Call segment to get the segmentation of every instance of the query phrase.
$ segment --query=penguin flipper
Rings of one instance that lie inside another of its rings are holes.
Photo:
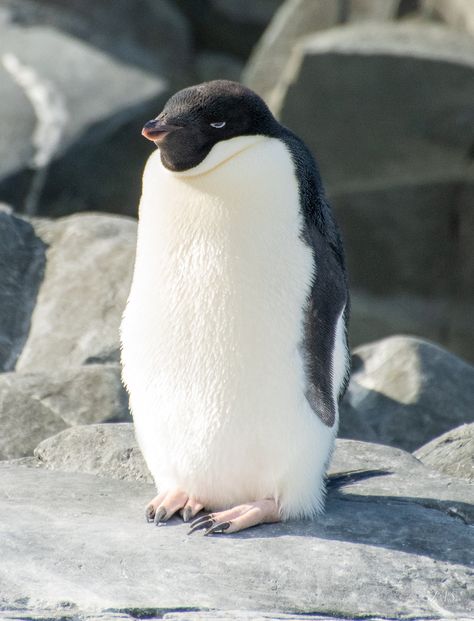
[[[326,426],[333,427],[337,420],[338,402],[344,393],[349,377],[349,363],[350,359],[347,341],[347,327],[349,303],[345,272],[339,258],[327,240],[314,225],[308,232],[315,257],[315,275],[305,310],[304,325],[304,335],[302,345],[303,354],[306,370],[306,397],[313,410]]]
[[[338,228],[325,194],[318,167],[309,149],[293,132],[285,128],[283,139],[292,157],[299,188],[301,214],[303,219],[302,240],[312,249],[314,258],[314,275],[304,314],[304,332],[301,346],[306,372],[306,397],[312,409],[326,426],[333,427],[338,421],[338,402],[344,393],[350,376],[350,358],[347,340],[347,328],[350,306],[343,245]]]

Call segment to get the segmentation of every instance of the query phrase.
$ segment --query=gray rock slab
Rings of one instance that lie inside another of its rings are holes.
[[[206,538],[200,535],[187,537],[185,525],[177,518],[159,529],[145,522],[141,509],[154,492],[153,487],[142,483],[99,478],[91,475],[40,470],[0,463],[0,524],[2,548],[0,607],[3,612],[13,615],[25,610],[32,619],[36,611],[48,612],[51,619],[61,611],[64,616],[112,613],[151,617],[192,618],[196,612],[207,618],[227,618],[221,611],[260,611],[279,619],[280,612],[337,618],[438,618],[471,616],[474,591],[472,556],[474,532],[463,520],[448,511],[430,508],[411,495],[413,480],[424,485],[424,498],[437,497],[443,487],[446,506],[459,507],[458,495],[464,497],[464,504],[472,501],[472,487],[429,470],[412,457],[382,446],[375,460],[371,445],[352,444],[361,456],[357,465],[374,466],[391,461],[398,474],[382,476],[383,488],[378,490],[373,477],[329,493],[326,513],[316,520],[263,526],[237,535]],[[341,454],[337,466],[354,467],[351,451],[348,463]]]
[[[243,74],[243,79],[248,86],[258,92],[272,108],[278,100],[277,87],[282,71],[299,40],[306,35],[329,29],[341,24],[356,22],[377,22],[397,19],[399,15],[401,0],[334,0],[330,2],[323,0],[285,0],[274,14],[271,21],[253,50]]]
[[[52,371],[48,373],[8,373],[0,374],[0,426],[2,430],[0,437],[0,459],[9,459],[31,455],[39,442],[54,435],[72,425],[81,425],[99,422],[130,420],[127,397],[120,380],[120,369],[118,365],[91,365],[82,367]]]
[[[396,446],[412,451],[445,432],[464,423],[474,422],[474,367],[432,343],[411,337],[395,336],[354,349],[353,372],[349,386],[342,403],[340,433],[342,437],[371,441]]]
[[[474,42],[471,38],[443,27],[419,23],[378,24],[370,23],[337,28],[306,37],[300,42],[282,74],[279,110],[281,120],[303,138],[317,156],[330,192],[375,188],[402,182],[460,179],[467,166],[466,156],[471,146],[474,84]],[[341,135],[350,144],[357,144],[357,158],[351,148],[341,148]]]
[[[89,214],[79,214],[55,221],[35,221],[36,233],[48,247],[44,279],[39,290],[28,337],[17,364],[17,371],[44,371],[58,367],[73,367],[87,363],[117,362],[119,357],[119,325],[128,294],[134,262],[136,235],[136,222],[124,217]]]
[[[425,445],[414,452],[414,456],[425,464],[450,476],[464,479],[474,484],[474,423],[463,425],[449,431]]]
[[[161,106],[167,95],[165,80],[119,61],[75,38],[48,26],[31,25],[23,27],[8,20],[0,21],[0,197],[28,214],[43,213],[65,214],[78,209],[95,209],[133,213],[139,195],[140,177],[148,146],[139,137],[139,129],[146,117]],[[50,62],[59,58],[62,62]]]
[[[153,482],[136,441],[132,423],[111,423],[76,426],[65,430],[45,440],[38,445],[34,452],[35,457],[48,469],[59,470],[69,472],[79,472],[120,479]]]
[[[45,244],[36,234],[31,224],[24,220],[16,217],[4,210],[0,210],[0,372],[12,370],[21,351],[30,327],[30,319],[34,306],[38,289],[43,276],[45,260]]]

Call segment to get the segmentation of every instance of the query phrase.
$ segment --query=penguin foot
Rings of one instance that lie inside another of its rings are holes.
[[[231,509],[212,513],[200,517],[192,521],[188,535],[198,530],[205,529],[204,535],[223,533],[227,534],[234,533],[259,524],[279,522],[281,518],[278,506],[275,500],[271,499],[266,499],[239,505]]]
[[[186,523],[203,509],[203,505],[194,498],[181,490],[173,490],[171,491],[162,493],[157,495],[145,508],[145,515],[148,522],[153,522],[157,526],[169,520],[178,510]]]

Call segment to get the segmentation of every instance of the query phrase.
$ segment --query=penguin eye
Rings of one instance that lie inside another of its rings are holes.
[[[225,120],[220,122],[216,122],[210,123],[210,126],[217,129],[223,128],[226,124]]]

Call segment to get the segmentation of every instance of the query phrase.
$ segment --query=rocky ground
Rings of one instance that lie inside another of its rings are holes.
[[[247,3],[231,0],[118,0],[111,9],[90,0],[4,0],[0,7],[0,202],[0,355],[0,620],[219,619],[474,619],[474,409],[473,252],[474,3],[469,0],[257,0]],[[243,80],[264,96],[275,113],[306,140],[317,156],[346,242],[353,295],[353,374],[341,408],[340,438],[331,468],[326,514],[314,521],[269,525],[231,536],[190,536],[178,517],[161,529],[144,522],[143,505],[153,494],[151,479],[135,440],[126,395],[120,381],[118,327],[130,284],[136,237],[135,213],[142,167],[150,148],[138,136],[142,125],[177,87],[217,76]],[[337,475],[347,471],[360,471],[349,478]]]

